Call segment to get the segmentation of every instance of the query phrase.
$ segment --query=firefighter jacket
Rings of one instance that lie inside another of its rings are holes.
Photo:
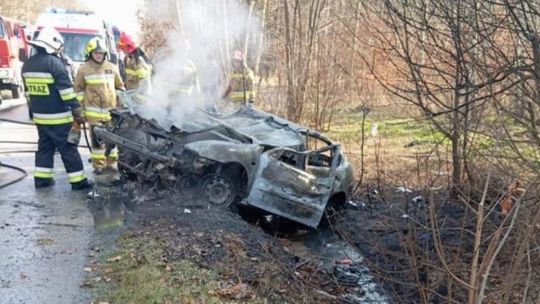
[[[84,107],[86,117],[90,120],[108,121],[111,119],[109,111],[111,109],[117,107],[117,102],[116,89],[120,90],[124,90],[124,85],[121,79],[118,67],[107,61],[99,64],[89,59],[85,64],[80,67],[75,78],[74,89],[77,94],[77,98],[81,101]]]
[[[39,125],[59,125],[71,123],[73,122],[72,110],[80,107],[66,68],[62,59],[54,55],[43,53],[37,53],[28,60],[22,67],[22,74],[29,102],[30,110],[33,121]]]
[[[230,88],[229,99],[234,102],[240,102],[245,103],[250,101],[254,99],[254,78],[252,70],[248,67],[244,65],[240,68],[233,68],[229,76],[229,82]]]
[[[141,56],[134,55],[136,56],[128,56],[125,58],[126,88],[128,90],[136,89],[142,86],[147,86],[148,88],[151,72],[151,66],[146,63],[145,59]]]
[[[172,95],[175,97],[189,97],[193,96],[194,92],[200,93],[200,88],[199,86],[197,69],[194,63],[190,60],[186,60],[181,68],[179,76],[179,81],[176,87],[172,89]]]

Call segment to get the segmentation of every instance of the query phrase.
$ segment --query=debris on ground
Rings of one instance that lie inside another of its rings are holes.
[[[358,285],[343,283],[344,278],[338,278],[334,270],[321,268],[317,260],[305,260],[286,249],[287,239],[282,240],[266,233],[262,229],[243,220],[239,215],[222,208],[201,208],[191,203],[189,215],[183,212],[190,203],[179,197],[169,197],[138,203],[135,211],[124,226],[122,235],[116,243],[114,251],[100,252],[95,273],[89,285],[106,291],[101,299],[118,303],[141,303],[151,299],[158,302],[186,303],[195,300],[211,303],[233,302],[268,303],[341,303],[349,294],[357,294]],[[353,265],[349,265],[349,273],[355,272]],[[360,301],[346,300],[350,303],[364,303]]]

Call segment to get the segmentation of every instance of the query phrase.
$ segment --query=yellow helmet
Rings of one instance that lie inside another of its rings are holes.
[[[89,59],[91,55],[91,53],[95,51],[107,53],[108,51],[105,43],[102,39],[98,37],[93,37],[95,38],[90,39],[87,44],[86,47],[86,58]]]

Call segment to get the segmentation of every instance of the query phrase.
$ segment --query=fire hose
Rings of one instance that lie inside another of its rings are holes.
[[[0,184],[0,189],[7,187],[16,183],[22,180],[28,176],[28,172],[22,168],[12,165],[5,164],[0,161],[0,167],[3,167],[17,171],[22,173],[23,175],[13,180],[3,184]],[[4,118],[0,118],[0,121],[24,125],[36,125],[32,122],[30,122],[8,119]],[[0,144],[38,144],[37,142],[29,141],[0,141]],[[0,154],[27,153],[35,153],[37,150],[16,150],[12,151],[0,151]],[[86,143],[86,146],[82,145],[78,145],[78,147],[88,148],[92,152],[86,132],[86,128],[83,123],[84,135]]]
[[[12,165],[5,164],[0,161],[0,167],[6,168],[20,172],[22,175],[13,180],[7,182],[3,184],[0,184],[0,189],[7,187],[16,183],[22,180],[28,176],[27,171],[22,168]],[[18,124],[27,125],[34,125],[34,123],[32,122],[21,121],[3,118],[0,118],[0,121]],[[20,150],[15,151],[1,151],[0,154],[21,153],[34,153],[36,150]],[[36,142],[18,141],[0,141],[0,143],[26,144],[37,144]]]
[[[0,161],[0,167],[4,167],[10,169],[21,172],[22,174],[23,175],[13,180],[6,183],[0,185],[0,189],[2,189],[6,187],[16,183],[22,180],[27,177],[28,173],[23,169],[19,167],[6,164],[5,164]]]
[[[32,122],[23,121],[8,119],[4,118],[0,118],[0,122],[1,121],[17,124],[28,125],[36,125]]]

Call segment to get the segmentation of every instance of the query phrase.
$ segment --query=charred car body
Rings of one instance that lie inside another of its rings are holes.
[[[329,205],[345,204],[353,179],[353,170],[339,146],[321,134],[264,112],[245,107],[229,115],[221,115],[195,109],[184,123],[172,124],[168,130],[152,119],[145,119],[131,108],[112,110],[113,126],[108,128],[99,128],[95,131],[101,139],[119,148],[119,171],[125,178],[157,181],[164,185],[175,188],[182,187],[195,180],[205,201],[213,205],[226,205],[235,204],[254,207],[313,228],[317,227]]]

